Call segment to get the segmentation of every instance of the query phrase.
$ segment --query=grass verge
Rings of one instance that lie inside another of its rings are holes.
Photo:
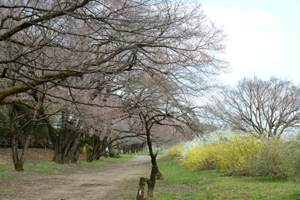
[[[120,158],[107,158],[101,157],[101,160],[97,160],[90,163],[83,161],[80,162],[80,164],[64,164],[66,165],[57,164],[53,162],[49,161],[50,162],[43,162],[25,163],[24,168],[25,172],[18,172],[14,170],[14,167],[13,162],[9,161],[1,161],[0,166],[0,181],[3,180],[11,179],[19,177],[24,177],[32,175],[43,175],[62,174],[71,173],[75,171],[84,171],[88,169],[86,168],[93,168],[101,166],[107,164],[112,164],[129,161],[129,160],[133,159],[135,159],[128,156],[123,156]]]
[[[269,177],[259,177],[225,176],[217,170],[192,171],[181,165],[170,157],[169,156],[165,156],[158,160],[159,169],[163,173],[165,180],[157,181],[155,188],[154,200],[202,200],[213,199],[217,200],[226,199],[240,199],[263,200],[300,200],[300,185],[292,180],[280,179],[273,179]],[[138,180],[131,180],[124,187],[127,193],[136,194],[138,187]],[[136,196],[135,195],[131,195],[121,198],[123,199],[134,200]],[[147,193],[147,185],[144,192]]]
[[[155,200],[187,199],[193,199],[197,200],[204,199],[254,199],[258,200],[269,199],[279,200],[286,199],[300,199],[300,185],[291,180],[277,179],[273,179],[269,177],[248,177],[226,176],[216,170],[194,171],[181,166],[169,157],[164,157],[158,161],[159,168],[163,173],[166,180],[157,182],[155,196]]]

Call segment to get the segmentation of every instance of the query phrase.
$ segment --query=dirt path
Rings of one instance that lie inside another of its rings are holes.
[[[149,156],[140,156],[133,160],[123,163],[111,164],[100,166],[98,170],[92,172],[84,171],[85,172],[79,171],[69,175],[65,175],[34,177],[23,177],[21,181],[23,186],[19,192],[12,198],[6,198],[9,199],[51,199],[55,200],[68,199],[80,200],[85,199],[91,200],[96,199],[105,200],[114,197],[113,199],[123,199],[122,195],[126,192],[124,188],[124,184],[128,185],[128,181],[136,177],[136,181],[132,183],[132,187],[136,186],[136,190],[137,192],[139,177],[150,174],[150,160]],[[134,193],[130,195],[136,195]]]

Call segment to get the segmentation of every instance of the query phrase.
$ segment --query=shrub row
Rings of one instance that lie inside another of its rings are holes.
[[[246,133],[237,134],[226,131],[216,131],[205,136],[186,143],[182,143],[171,148],[169,152],[173,157],[177,158],[185,165],[190,168],[201,170],[212,169],[218,169],[228,175],[259,176],[270,176],[276,178],[299,178],[300,172],[300,143],[296,136],[293,140],[280,139],[258,138]]]

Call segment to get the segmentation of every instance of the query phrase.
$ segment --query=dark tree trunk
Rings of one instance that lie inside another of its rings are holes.
[[[91,152],[87,157],[86,160],[87,162],[91,162],[95,159],[97,158],[101,159],[100,158],[103,153],[103,152],[108,145],[108,137],[106,136],[101,140],[99,136],[93,135],[93,139],[92,146],[93,148]]]
[[[147,200],[152,200],[153,198],[155,186],[156,180],[157,175],[159,175],[159,178],[163,179],[163,177],[161,173],[158,168],[158,166],[156,160],[157,154],[154,154],[152,148],[151,133],[150,131],[152,126],[150,124],[150,127],[147,121],[145,121],[145,129],[147,137],[147,143],[149,150],[149,154],[151,158],[152,167],[150,177],[151,178],[147,180],[148,189],[147,194]]]
[[[82,149],[92,138],[81,139],[83,135],[83,133],[79,130],[72,130],[65,128],[64,128],[60,131],[59,132],[54,129],[49,122],[47,118],[43,121],[47,124],[48,129],[47,134],[50,140],[54,146],[54,155],[52,161],[53,161],[59,164],[62,164],[77,163],[78,158],[80,153]]]
[[[137,194],[136,200],[146,200],[144,197],[144,189],[146,181],[150,180],[149,179],[141,177],[140,176],[139,188]]]
[[[113,157],[115,155],[111,152],[113,152],[113,147],[111,138],[109,138],[108,142],[107,146],[108,144],[109,157]]]
[[[17,131],[15,125],[14,116],[14,112],[13,106],[15,105],[11,104],[13,105],[8,105],[9,115],[9,123],[10,133],[12,137],[12,155],[13,161],[15,168],[16,171],[24,171],[23,166],[23,165],[19,159],[18,152],[18,136]]]
[[[155,186],[156,180],[156,176],[158,169],[158,167],[156,166],[152,166],[151,174],[150,176],[150,180],[147,181],[148,188],[147,195],[147,200],[152,200],[153,198]]]
[[[124,154],[127,154],[128,153],[129,155],[130,147],[129,145],[126,145],[125,149],[124,153],[125,152]]]
[[[131,147],[131,153],[135,153],[135,144],[132,144]]]
[[[116,146],[118,153],[119,156],[121,153],[121,149],[122,149],[118,143]]]
[[[156,177],[159,170],[158,171],[158,166],[156,160],[157,154],[154,155],[152,149],[152,143],[149,136],[148,144],[150,157],[151,157],[152,168],[150,176],[150,180],[147,181],[148,188],[147,195],[147,200],[152,200],[153,198],[154,188],[155,190]]]
[[[143,151],[144,148],[146,144],[146,142],[142,143],[139,147],[139,151]]]
[[[83,148],[88,142],[92,140],[92,138],[86,138],[82,140],[81,140],[79,145],[77,145],[77,146],[72,159],[71,158],[71,163],[78,163],[78,161],[79,155]]]
[[[149,135],[149,141],[147,138],[147,142],[149,150],[149,154],[151,158],[152,167],[156,167],[157,169],[155,173],[157,173],[154,175],[158,178],[157,179],[163,180],[163,176],[161,172],[159,170],[156,159],[157,155],[157,154],[158,153],[154,154],[152,148],[152,143],[150,137],[150,133]],[[152,174],[152,171],[151,172]]]
[[[10,130],[12,137],[12,152],[13,160],[16,172],[17,171],[24,171],[23,167],[25,163],[28,150],[36,128],[40,114],[39,111],[34,111],[32,122],[28,123],[29,126],[30,124],[30,129],[29,129],[27,138],[23,147],[22,153],[20,158],[19,159],[18,150],[18,143],[19,133],[17,133],[14,117],[14,104],[10,105],[9,106],[9,116]],[[38,100],[37,107],[40,109],[42,106],[44,98],[43,94]]]
[[[23,164],[19,158],[18,151],[18,138],[17,133],[15,127],[14,120],[12,119],[10,119],[10,129],[12,136],[12,151],[13,161],[15,168],[16,171],[24,171]],[[11,106],[13,106],[12,104]],[[14,121],[11,121],[12,120]]]

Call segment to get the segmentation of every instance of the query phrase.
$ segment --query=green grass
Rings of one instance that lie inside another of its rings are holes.
[[[65,165],[56,164],[40,163],[25,163],[24,168],[25,171],[28,172],[39,173],[46,172],[50,172],[54,170],[64,169],[69,168],[71,168],[71,166]]]
[[[159,168],[163,174],[166,180],[157,182],[154,200],[186,199],[204,199],[254,199],[258,200],[271,199],[277,200],[288,199],[300,199],[300,185],[291,180],[279,179],[273,179],[269,177],[247,177],[225,176],[216,170],[194,171],[181,166],[169,157],[164,157],[158,161]]]
[[[5,180],[14,178],[19,177],[23,177],[27,175],[17,174],[1,174],[0,179],[1,180]]]
[[[24,168],[25,172],[18,172],[14,170],[14,166],[12,162],[8,162],[4,164],[1,164],[0,167],[0,180],[12,179],[13,178],[20,177],[24,177],[29,175],[30,174],[48,174],[53,171],[62,169],[71,168],[71,166],[67,165],[52,164],[46,163],[25,163]],[[59,173],[59,172],[60,171],[56,172]]]
[[[137,154],[137,155],[144,156],[149,156],[149,154],[148,150],[142,150],[144,151],[139,151]],[[164,149],[163,150],[158,152],[158,155],[162,155],[166,152],[168,151]],[[154,149],[153,152],[154,154],[157,153],[157,150]],[[131,154],[134,156],[136,154]]]
[[[147,155],[148,157],[149,153],[148,150],[142,150],[144,151],[139,151],[137,154],[141,156],[146,156]]]
[[[81,163],[77,165],[75,164],[68,165],[64,165],[52,163],[25,163],[24,166],[24,172],[16,172],[14,169],[14,164],[11,162],[2,162],[0,165],[0,180],[4,180],[11,179],[19,177],[25,177],[31,174],[53,174],[53,172],[56,174],[63,174],[66,172],[63,170],[67,169],[78,171],[83,171],[87,169],[85,168],[92,167],[98,167],[106,164],[110,164],[124,162],[133,159],[135,159],[128,156],[124,156],[120,158],[107,158],[101,157],[101,160],[97,160],[92,162],[93,163],[88,163],[84,161],[81,161]],[[99,170],[101,170],[100,167]]]

